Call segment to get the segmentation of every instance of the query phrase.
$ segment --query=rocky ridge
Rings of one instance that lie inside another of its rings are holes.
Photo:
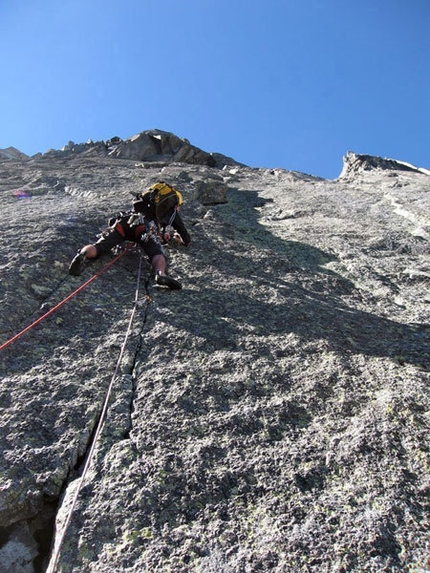
[[[138,304],[101,435],[59,554],[58,572],[221,572],[425,572],[429,570],[429,399],[429,175],[420,168],[403,169],[404,163],[348,153],[341,176],[333,181],[281,169],[253,169],[217,154],[216,164],[210,165],[204,152],[179,156],[172,135],[156,130],[162,141],[156,153],[141,154],[149,139],[144,135],[107,145],[85,144],[30,157],[0,155],[0,193],[5,216],[0,258],[1,344],[51,309],[112,260],[98,261],[80,277],[68,276],[67,266],[75,251],[103,229],[111,214],[128,207],[132,193],[164,178],[184,193],[183,215],[193,239],[190,249],[168,247],[169,272],[184,283],[182,292],[166,292],[154,286],[147,262],[143,259]],[[134,248],[55,312],[1,351],[0,571],[34,573],[46,571],[55,536],[64,524],[128,327],[141,257]]]
[[[205,165],[212,167],[222,167],[226,165],[241,165],[233,159],[218,153],[206,152],[191,144],[187,139],[179,137],[172,133],[156,129],[144,131],[124,140],[119,137],[115,136],[106,141],[91,141],[77,144],[71,140],[60,150],[51,149],[44,153],[39,153],[31,157],[34,159],[42,157],[46,159],[75,157],[79,155],[87,157],[109,157],[121,159],[129,159],[142,161],[170,163],[179,162],[190,164]],[[10,158],[29,159],[27,155],[23,154],[14,148],[0,150],[0,158],[12,159]]]

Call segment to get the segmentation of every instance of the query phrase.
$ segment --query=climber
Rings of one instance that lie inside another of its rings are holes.
[[[140,194],[135,195],[132,210],[126,213],[121,213],[109,221],[109,226],[96,243],[84,246],[73,259],[69,267],[69,273],[75,276],[79,275],[88,262],[108,253],[111,249],[127,240],[138,244],[144,250],[150,261],[155,274],[155,281],[158,285],[177,290],[182,288],[181,283],[166,274],[166,260],[162,242],[165,244],[173,241],[177,244],[190,245],[191,241],[190,237],[179,213],[179,209],[183,202],[182,195],[175,189],[164,182],[159,182]]]
[[[133,212],[142,214],[152,220],[156,221],[164,241],[168,241],[174,237],[176,231],[185,246],[189,246],[191,240],[179,213],[180,208],[183,203],[183,198],[180,192],[163,181],[151,186],[148,190],[143,193],[136,195],[133,204]]]

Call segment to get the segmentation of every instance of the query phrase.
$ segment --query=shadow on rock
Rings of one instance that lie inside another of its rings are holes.
[[[318,268],[318,260],[322,261],[324,253],[310,247],[309,251],[314,262],[307,268],[292,267],[285,254],[290,248],[279,239],[275,239],[277,255],[269,256],[253,245],[247,248],[246,243],[226,238],[222,243],[216,234],[212,235],[210,227],[204,238],[204,247],[187,254],[187,266],[202,273],[195,282],[198,291],[184,289],[180,296],[182,310],[169,318],[170,326],[182,329],[204,339],[203,345],[209,352],[213,349],[236,349],[249,336],[258,336],[258,342],[254,341],[255,351],[261,353],[265,345],[270,346],[270,337],[294,333],[306,340],[325,340],[332,349],[341,352],[393,358],[400,364],[411,363],[427,369],[430,361],[427,324],[404,324],[353,306],[355,296],[359,294],[351,282],[333,272]],[[308,246],[301,245],[303,255]]]
[[[175,317],[176,325],[205,338],[209,347],[234,349],[246,335],[258,335],[262,344],[265,337],[295,333],[304,339],[326,340],[333,349],[341,352],[393,358],[398,364],[411,363],[427,370],[430,365],[428,324],[404,324],[349,305],[359,293],[351,281],[323,267],[327,262],[336,260],[335,256],[306,244],[280,239],[259,223],[259,213],[255,210],[267,201],[257,196],[257,192],[230,190],[228,204],[219,206],[205,217],[200,239],[204,246],[193,253],[194,265],[208,268],[205,278],[211,285],[204,284],[198,296],[184,292],[183,297],[190,296],[191,313]],[[214,281],[219,287],[213,289]]]
[[[182,295],[193,312],[180,314],[169,318],[170,326],[185,330],[205,340],[201,347],[210,351],[219,349],[232,350],[237,349],[247,336],[258,337],[259,352],[271,344],[271,336],[283,337],[293,332],[305,340],[325,340],[333,350],[340,352],[393,358],[399,364],[411,363],[425,369],[430,367],[428,326],[424,324],[402,324],[343,304],[338,297],[312,292],[297,285],[286,283],[278,288],[279,297],[277,302],[268,302],[245,293],[240,289],[223,290],[208,288],[199,293],[184,291]]]
[[[329,262],[337,260],[337,256],[307,244],[296,241],[283,240],[274,235],[267,226],[260,223],[260,213],[256,210],[273,201],[259,197],[257,191],[230,189],[228,193],[228,203],[217,207],[216,211],[224,220],[233,226],[236,238],[261,249],[268,249],[280,257],[287,257],[292,266],[314,270],[322,271],[328,274],[332,272],[322,267]]]

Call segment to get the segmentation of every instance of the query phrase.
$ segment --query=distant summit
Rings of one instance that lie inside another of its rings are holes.
[[[430,170],[423,169],[402,161],[363,154],[357,154],[349,150],[343,159],[343,168],[340,177],[344,177],[356,174],[365,171],[370,171],[376,169],[386,170],[407,171],[426,174],[430,174]]]
[[[29,157],[14,147],[9,147],[5,149],[0,149],[0,159],[28,159]]]
[[[115,136],[105,141],[94,141],[90,139],[85,143],[77,143],[70,141],[59,150],[50,149],[44,153],[38,153],[30,157],[13,147],[0,150],[0,159],[11,160],[25,160],[43,158],[55,158],[84,156],[131,160],[146,163],[167,165],[175,163],[180,163],[218,168],[229,166],[247,167],[246,165],[220,153],[207,152],[194,145],[187,139],[179,137],[173,133],[157,129],[143,131],[126,139]],[[407,171],[430,175],[430,170],[418,167],[403,161],[347,151],[343,159],[343,166],[339,178],[355,177],[359,173],[375,170]]]
[[[176,163],[182,163],[215,167],[224,167],[224,165],[243,165],[230,158],[218,153],[207,152],[191,144],[187,139],[181,138],[170,132],[155,129],[144,131],[124,140],[116,136],[106,141],[99,141],[95,142],[91,140],[85,143],[77,143],[70,141],[60,150],[51,149],[44,153],[38,153],[32,157],[66,157],[81,154],[89,156],[108,157],[146,162],[161,162],[165,164]],[[0,158],[7,159],[28,159],[30,157],[11,147],[0,151]]]

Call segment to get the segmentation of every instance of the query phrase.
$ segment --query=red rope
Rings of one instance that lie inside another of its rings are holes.
[[[127,248],[118,255],[102,269],[56,305],[46,313],[40,317],[28,326],[14,336],[10,339],[3,343],[0,347],[0,351],[7,347],[24,334],[41,322],[46,318],[52,314],[87,286],[97,278],[120,258],[124,255],[129,247],[125,247]]]

